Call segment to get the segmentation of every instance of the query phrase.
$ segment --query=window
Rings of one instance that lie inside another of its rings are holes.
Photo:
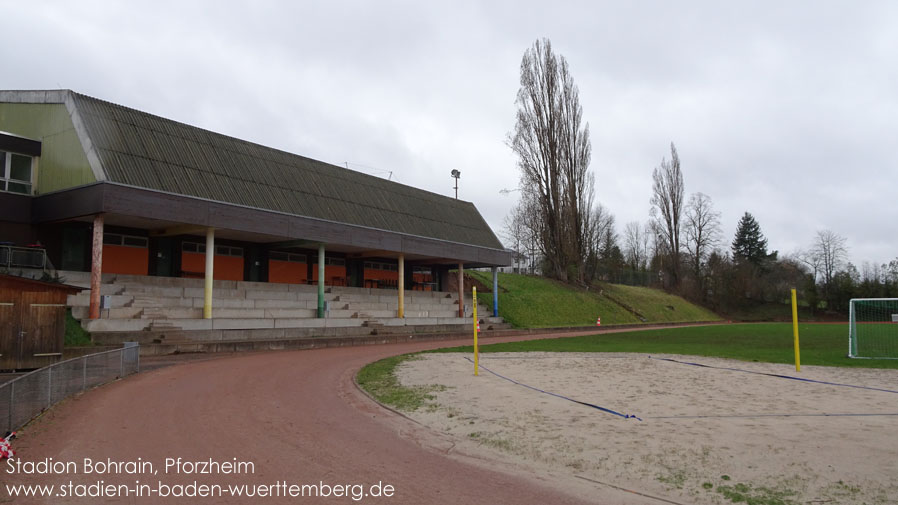
[[[223,246],[219,245],[215,247],[215,255],[240,257],[244,256],[242,248],[239,247]],[[205,254],[206,250],[205,244],[190,242],[182,242],[182,251],[187,252],[198,253]]]
[[[226,256],[243,257],[243,252],[242,248],[237,247],[225,246],[216,246],[215,251],[216,255]]]
[[[32,194],[33,157],[9,152],[0,151],[0,190],[23,194]]]
[[[365,262],[365,268],[369,269],[385,271],[398,271],[398,264],[394,264],[377,262]]]
[[[148,248],[148,238],[146,237],[135,236],[112,233],[104,233],[103,242],[106,245],[112,245],[143,248]]]
[[[306,256],[302,254],[291,253],[278,251],[269,251],[269,259],[276,260],[301,263],[306,263]]]
[[[123,235],[123,246],[147,248],[148,243],[148,239],[145,237]]]

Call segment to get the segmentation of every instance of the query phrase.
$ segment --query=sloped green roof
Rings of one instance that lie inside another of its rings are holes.
[[[473,204],[275,149],[219,134],[73,92],[74,102],[107,180],[128,185],[291,214],[497,249],[503,247]]]

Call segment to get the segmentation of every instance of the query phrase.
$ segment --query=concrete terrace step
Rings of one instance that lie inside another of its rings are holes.
[[[468,338],[468,329],[461,330],[457,327],[420,326],[416,327],[379,328],[375,335],[370,328],[323,329],[239,330],[214,330],[206,332],[146,332],[139,337],[141,356],[189,353],[237,352],[268,350],[303,349],[425,341],[464,339]],[[519,334],[521,330],[498,329],[482,332],[482,338]],[[105,334],[110,344],[119,344],[123,341],[134,340],[134,336],[125,334]],[[343,331],[338,336],[334,331]]]
[[[203,289],[205,279],[171,277],[163,277],[117,274],[107,274],[102,275],[102,284],[122,286],[129,288],[161,287],[166,288],[190,288]],[[317,293],[318,286],[306,284],[291,284],[243,281],[235,281],[215,280],[213,284],[214,289],[231,289],[277,291],[285,291]],[[358,295],[378,295],[395,296],[396,289],[365,288],[337,286],[327,286],[326,291],[333,294]],[[90,287],[90,272],[58,271],[59,275],[65,278],[66,283],[78,286]],[[418,291],[407,289],[405,295],[424,298],[457,298],[457,292],[437,291]]]
[[[456,293],[405,291],[404,318],[398,318],[398,294],[396,290],[363,288],[327,287],[325,295],[327,310],[325,318],[317,319],[318,286],[227,281],[215,281],[213,296],[213,319],[203,319],[204,291],[202,279],[161,278],[123,275],[104,275],[100,293],[109,294],[109,308],[102,310],[100,320],[87,320],[90,289],[68,298],[74,317],[82,321],[82,326],[95,335],[127,333],[134,335],[149,333],[259,332],[263,331],[310,332],[332,335],[366,334],[380,330],[417,332],[419,327],[432,327],[440,329],[471,327],[471,318],[457,318],[458,298]],[[89,274],[73,273],[72,281],[89,283]],[[482,318],[488,327],[505,324],[501,319],[488,321]],[[463,301],[470,317],[471,297],[464,297]],[[479,314],[490,314],[486,306],[478,305]]]
[[[407,318],[387,317],[373,319],[365,318],[306,318],[221,318],[203,319],[199,318],[181,319],[86,319],[82,321],[82,326],[94,335],[101,333],[141,332],[161,329],[185,331],[277,329],[286,328],[346,328],[359,327],[373,322],[379,325],[393,327],[438,326],[472,327],[472,320],[468,318],[448,317],[411,317]]]
[[[103,311],[102,317],[112,319],[131,319],[141,317],[144,309],[142,308],[126,307],[118,307],[104,310]],[[89,315],[89,306],[72,306],[72,314],[75,319],[78,320],[86,319]]]
[[[78,294],[67,296],[67,305],[70,307],[89,307],[90,303],[90,294],[89,289]],[[110,308],[130,306],[134,300],[134,297],[130,295],[110,295]]]
[[[202,289],[204,285],[204,279],[144,276],[113,274],[102,274],[102,285],[115,285],[133,289],[160,288],[187,288]],[[281,292],[285,291],[296,292],[317,293],[318,286],[306,284],[290,284],[244,281],[230,281],[216,280],[213,284],[214,289],[234,289]],[[353,295],[395,295],[396,289],[361,288],[337,286],[326,286],[326,293]],[[59,271],[59,273],[69,284],[88,288],[90,284],[90,272]],[[407,290],[408,295],[425,298],[457,297],[457,293]]]
[[[288,292],[275,299],[264,298],[213,297],[213,308],[250,309],[317,309],[317,298],[292,298]],[[202,308],[204,304],[204,297],[155,296],[143,294],[124,294],[110,296],[110,307],[168,308],[184,307]],[[341,300],[326,300],[333,310],[398,310],[398,301],[392,297],[388,303],[375,296],[374,301],[361,300],[345,303]],[[411,302],[405,304],[406,309],[412,311],[457,310],[457,304],[426,304]],[[70,307],[88,307],[90,303],[89,290],[81,293],[69,296],[67,302]],[[488,310],[484,305],[478,304],[478,311]]]

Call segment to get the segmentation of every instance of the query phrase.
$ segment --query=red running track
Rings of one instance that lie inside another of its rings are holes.
[[[457,452],[452,438],[430,430],[373,402],[356,387],[352,379],[362,366],[382,357],[463,343],[456,341],[245,354],[186,363],[132,376],[62,403],[31,424],[14,444],[22,461],[76,461],[80,472],[84,460],[152,461],[159,475],[36,475],[8,474],[7,464],[0,467],[2,484],[35,483],[65,485],[69,480],[86,485],[102,480],[107,484],[127,484],[136,489],[135,480],[155,487],[158,480],[168,485],[193,483],[220,484],[347,484],[390,484],[396,489],[393,497],[341,498],[238,498],[225,496],[212,498],[94,498],[12,499],[16,503],[369,503],[400,504],[630,504],[659,502],[562,474],[553,474],[510,461],[495,461]],[[248,475],[202,475],[164,474],[164,459],[181,457],[186,461],[253,461],[256,472]],[[489,343],[578,334],[562,334],[490,339]],[[0,488],[0,503],[11,499]]]

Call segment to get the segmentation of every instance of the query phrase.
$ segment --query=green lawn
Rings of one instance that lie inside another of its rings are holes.
[[[780,363],[794,363],[792,325],[787,323],[761,323],[684,327],[531,341],[485,345],[480,347],[481,352],[523,352],[534,351],[557,352],[633,352],[650,354],[657,353],[721,357],[752,361]],[[848,324],[799,324],[801,360],[802,365],[816,365],[850,367],[889,368],[898,369],[898,360],[847,359],[848,343]],[[437,350],[431,352],[473,352],[469,346]]]
[[[661,290],[643,287],[609,284],[603,284],[603,293],[633,308],[650,322],[716,321],[720,319],[716,314],[702,307],[688,302],[680,297],[666,293]]]
[[[718,316],[681,298],[653,289],[608,284],[588,290],[540,277],[515,274],[499,274],[500,296],[499,308],[500,316],[516,327],[539,328],[595,325],[596,318],[600,317],[603,325],[719,320]],[[491,273],[471,271],[470,274],[488,286],[492,285]],[[492,306],[492,292],[478,293],[478,301],[488,307]]]

